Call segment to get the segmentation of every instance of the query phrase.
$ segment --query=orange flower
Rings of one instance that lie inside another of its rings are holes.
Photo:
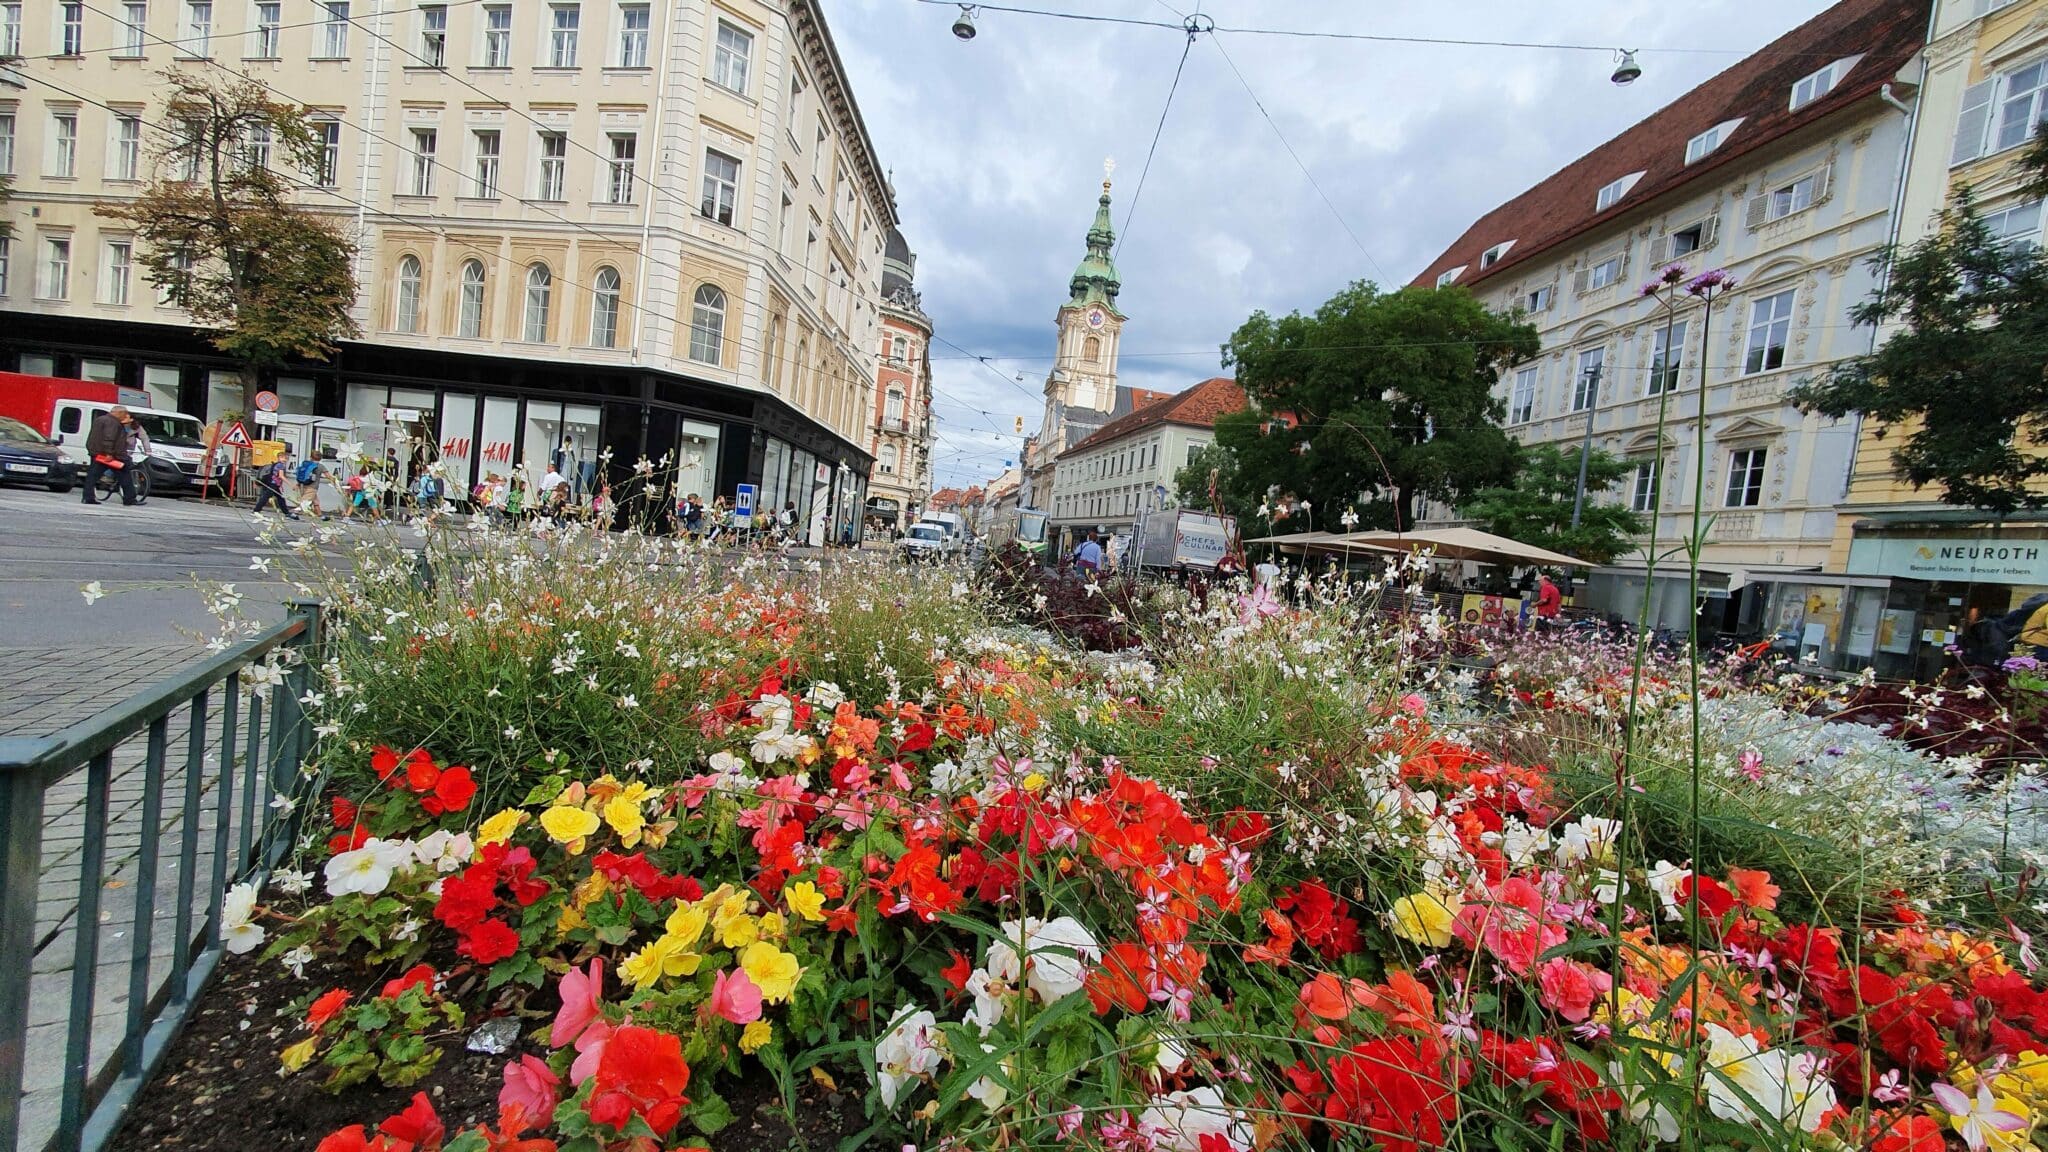
[[[1282,967],[1287,966],[1295,941],[1295,934],[1291,921],[1274,909],[1268,908],[1261,911],[1261,919],[1270,935],[1263,944],[1250,945],[1245,949],[1244,956],[1247,963],[1270,963]]]
[[[1319,974],[1302,986],[1298,995],[1302,1005],[1313,1015],[1324,1019],[1337,1020],[1346,1019],[1350,1014],[1352,1006],[1342,983],[1336,975],[1326,972]]]
[[[1739,900],[1745,907],[1762,910],[1773,910],[1781,889],[1773,883],[1767,871],[1738,868],[1730,868],[1728,875],[1729,885],[1734,888]]]
[[[1146,989],[1147,980],[1153,969],[1151,955],[1141,944],[1121,942],[1105,947],[1101,963],[1086,976],[1085,988],[1098,1015],[1106,1014],[1115,1006],[1133,1014],[1143,1012],[1149,1001]]]
[[[309,1008],[307,1020],[310,1027],[317,1031],[329,1020],[333,1018],[347,1003],[352,996],[349,992],[340,988],[335,988],[324,994],[313,1002]]]

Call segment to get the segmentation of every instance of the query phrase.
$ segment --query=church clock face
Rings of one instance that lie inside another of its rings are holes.
[[[1100,329],[1106,321],[1105,313],[1099,308],[1091,308],[1086,316],[1086,323],[1092,329]]]

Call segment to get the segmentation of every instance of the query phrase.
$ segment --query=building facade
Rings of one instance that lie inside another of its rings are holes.
[[[881,330],[868,450],[875,464],[869,481],[866,514],[871,530],[900,530],[917,521],[931,492],[932,396],[929,351],[933,325],[913,284],[915,257],[899,232],[892,231],[885,247],[881,292]]]
[[[1054,466],[1049,523],[1063,543],[1094,530],[1107,536],[1129,534],[1146,516],[1176,507],[1176,476],[1198,449],[1214,442],[1215,419],[1246,406],[1246,395],[1232,379],[1218,377],[1146,405],[1099,428],[1064,452]]]
[[[629,482],[637,459],[663,464],[679,490],[731,497],[740,483],[759,485],[762,505],[795,503],[814,540],[857,521],[870,462],[867,431],[881,329],[880,283],[886,239],[897,222],[893,199],[816,0],[564,0],[552,3],[308,4],[210,4],[152,0],[115,6],[16,3],[24,87],[0,92],[0,159],[16,180],[8,216],[17,226],[0,291],[0,367],[132,383],[161,403],[214,419],[241,407],[232,366],[139,276],[135,239],[91,211],[95,200],[131,197],[150,176],[166,126],[158,70],[248,74],[279,100],[308,106],[328,145],[316,172],[294,173],[303,203],[341,218],[356,240],[359,336],[329,362],[292,365],[265,378],[286,415],[333,418],[319,433],[397,449],[406,466],[437,455],[452,480],[465,486],[558,464],[585,498],[607,482]]]
[[[1828,560],[1857,434],[1856,422],[1802,414],[1784,400],[1787,389],[1837,360],[1869,351],[1872,333],[1849,316],[1875,285],[1870,260],[1889,240],[1928,16],[1925,0],[1844,0],[1484,217],[1430,265],[1415,284],[1467,288],[1495,310],[1520,312],[1542,333],[1543,353],[1506,373],[1498,386],[1511,434],[1526,445],[1554,444],[1574,452],[1585,439],[1633,465],[1621,489],[1588,497],[1623,502],[1655,520],[1658,549],[1666,553],[1690,532],[1697,490],[1712,524],[1702,559],[1708,604],[1691,604],[1682,565],[1665,559],[1654,589],[1646,589],[1643,548],[1592,576],[1583,602],[1634,621],[1650,595],[1652,623],[1682,629],[1698,607],[1710,632],[1760,627],[1772,579],[1820,569]],[[1664,311],[1637,287],[1671,264],[1728,270],[1736,285],[1706,309],[1686,296],[1667,330]]]

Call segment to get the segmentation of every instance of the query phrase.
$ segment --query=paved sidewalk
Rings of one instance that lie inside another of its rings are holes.
[[[46,792],[42,857],[20,1149],[38,1149],[54,1131],[59,1113],[69,1004],[72,995],[85,841],[87,772],[81,767]],[[88,1066],[96,1077],[111,1073],[127,1021],[146,791],[146,732],[115,749],[109,790],[94,979],[95,994]],[[194,858],[190,930],[200,930],[213,892],[213,855],[218,813],[222,691],[209,695],[198,775],[201,815],[195,828],[184,827],[191,709],[180,709],[168,719],[158,832],[147,985],[150,1001],[163,994],[171,968],[181,867],[188,848]],[[20,737],[47,735],[113,706],[205,655],[197,646],[140,649],[0,648],[0,661],[36,671],[20,689],[10,689],[0,735]],[[263,818],[262,797],[231,796],[229,827],[233,846]],[[132,657],[110,668],[108,656]]]

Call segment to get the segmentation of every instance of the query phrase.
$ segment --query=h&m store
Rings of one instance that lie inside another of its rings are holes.
[[[279,396],[278,426],[249,432],[287,440],[303,455],[343,441],[361,442],[370,456],[394,459],[402,482],[428,461],[440,459],[450,483],[471,491],[482,482],[522,476],[530,492],[552,464],[570,481],[575,497],[586,504],[606,484],[619,494],[631,488],[637,460],[664,461],[678,494],[733,500],[740,483],[755,484],[757,512],[793,505],[804,538],[816,545],[859,534],[870,456],[773,395],[636,367],[558,363],[348,343],[327,363],[304,363],[265,375],[263,384]],[[198,334],[180,327],[14,313],[0,342],[0,370],[112,382],[144,390],[153,404],[210,421],[243,408],[242,384],[234,368]]]

